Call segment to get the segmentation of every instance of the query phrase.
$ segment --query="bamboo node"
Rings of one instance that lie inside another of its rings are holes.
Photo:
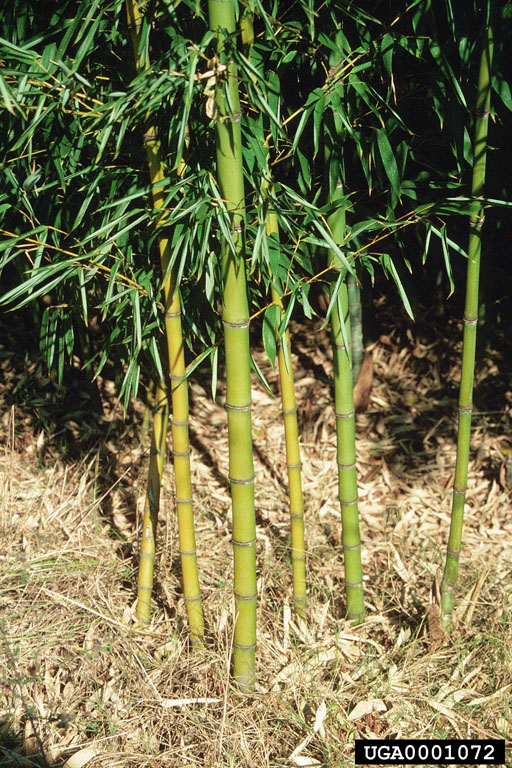
[[[234,596],[236,600],[248,601],[252,601],[257,599],[257,594],[252,595],[248,596],[240,595],[234,592]]]
[[[183,499],[181,499],[176,496],[175,499],[176,504],[190,504],[193,502],[193,498]]]
[[[458,489],[454,487],[453,489],[453,493],[459,495],[465,496],[466,490],[467,489]]]
[[[458,408],[458,412],[461,413],[467,413],[471,414],[473,409],[473,405],[471,403],[470,405],[464,406],[459,406]]]
[[[335,349],[344,351],[346,350],[346,346],[342,343],[340,344],[335,344]],[[349,348],[351,347],[351,343],[348,344]]]
[[[183,556],[189,556],[196,555],[196,549],[188,551],[186,550],[179,549],[179,554]]]
[[[187,427],[189,426],[189,422],[187,421],[179,421],[172,418],[170,419],[172,427],[173,426]]]
[[[356,544],[358,545],[343,545],[343,549],[346,551],[353,550],[357,550],[361,548],[361,544]]]
[[[282,415],[288,415],[295,414],[297,413],[297,409],[295,408],[292,409],[282,410]]]
[[[148,586],[138,585],[138,591],[142,590],[147,591],[152,591],[153,586]]]
[[[356,614],[347,614],[346,619],[348,620],[352,620],[361,618],[365,616],[365,612],[364,611]]]
[[[307,557],[303,556],[292,556],[289,558],[293,561],[305,561]]]
[[[190,455],[190,448],[185,451],[177,451],[173,449],[172,452],[173,456],[178,457],[186,457]]]
[[[351,583],[346,581],[345,584],[347,588],[361,588],[363,587],[363,583],[362,581],[354,583]]]
[[[172,381],[176,381],[181,382],[185,379],[185,374],[181,375],[169,374],[171,382]]]
[[[338,462],[337,463],[338,467],[343,470],[351,470],[356,468],[356,462],[354,462],[351,464],[345,464]]]
[[[461,553],[461,550],[453,550],[448,548],[447,550],[447,554],[453,557],[459,557]]]
[[[299,463],[293,464],[288,464],[286,465],[288,469],[300,469],[302,468],[302,464],[300,461]]]
[[[478,318],[477,317],[473,317],[463,316],[463,321],[465,325],[474,325],[476,326],[478,322]]]
[[[247,405],[240,406],[228,404],[226,402],[224,406],[226,410],[230,410],[239,412],[250,411],[252,407],[252,402]]]
[[[196,596],[184,596],[184,600],[187,602],[199,601],[202,599],[202,595],[200,594]]]
[[[167,317],[171,318],[174,317],[179,317],[182,315],[181,310],[179,310],[177,311],[170,312],[172,311],[166,311],[164,316]]]
[[[231,322],[223,320],[222,319],[222,323],[224,327],[232,328],[233,329],[248,328],[249,326],[249,320],[240,322]]]
[[[350,412],[342,414],[337,412],[335,413],[336,419],[347,419],[354,418],[355,414],[355,413],[354,409]]]
[[[479,108],[475,109],[475,116],[478,118],[488,118],[490,114],[490,110],[486,108]]]
[[[356,499],[352,501],[344,501],[340,499],[340,505],[343,507],[348,507],[358,503],[358,497],[356,497]]]
[[[239,650],[254,650],[256,647],[256,643],[248,645],[244,645],[234,642],[233,643],[233,647]]]
[[[144,557],[153,559],[155,556],[155,555],[151,553],[147,553],[141,552],[140,555],[141,558]]]
[[[254,475],[252,478],[244,479],[235,479],[231,477],[229,477],[230,482],[234,484],[245,485],[250,485],[254,483]]]
[[[290,518],[295,519],[303,519],[304,515],[303,512],[299,512],[301,513],[290,513]]]
[[[242,542],[234,539],[233,537],[231,540],[233,545],[236,546],[247,547],[251,546],[255,546],[257,539],[255,538],[252,540],[246,542]]]
[[[157,139],[157,134],[154,128],[152,128],[154,127],[150,128],[144,133],[143,138],[143,142],[146,144],[150,142],[158,140]]]

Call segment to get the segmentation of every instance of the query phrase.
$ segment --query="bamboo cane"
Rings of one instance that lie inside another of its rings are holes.
[[[188,391],[185,376],[184,344],[182,331],[180,294],[175,268],[169,269],[171,246],[168,236],[161,234],[158,239],[162,273],[164,277],[165,332],[167,342],[171,387],[172,417],[171,422],[180,550],[184,594],[192,640],[199,643],[204,634],[204,623],[197,565],[194,523],[192,501],[192,489],[190,465],[189,415]],[[165,220],[163,181],[165,173],[160,143],[156,127],[147,123],[144,137],[150,177],[153,189],[153,207],[159,212],[158,223],[162,224]],[[127,15],[131,30],[133,47],[138,70],[150,65],[140,50],[140,29],[142,18],[137,0],[126,0]],[[178,175],[183,170],[179,168]]]
[[[235,680],[242,691],[252,691],[255,681],[256,617],[257,597],[256,564],[256,533],[254,499],[254,474],[252,449],[249,320],[244,254],[245,210],[239,99],[236,64],[231,59],[227,63],[227,82],[216,82],[216,149],[218,184],[230,218],[233,247],[223,237],[222,244],[223,294],[222,319],[224,328],[226,363],[226,405],[228,421],[229,455],[229,471],[232,500],[234,565],[235,626],[233,659]],[[229,35],[235,31],[235,18],[232,0],[208,0],[210,26],[216,35],[217,57],[224,59],[225,32]]]
[[[485,179],[488,124],[491,90],[491,73],[493,50],[493,34],[489,21],[485,30],[480,61],[476,107],[472,185],[471,193],[473,197],[468,252],[460,391],[459,390],[457,455],[450,528],[445,567],[441,587],[441,613],[446,629],[450,630],[454,603],[462,540],[463,520],[468,471],[477,326],[479,278],[481,247],[481,234],[485,215],[482,201]]]
[[[331,325],[334,367],[335,407],[337,439],[338,484],[342,518],[342,543],[344,554],[345,586],[347,619],[360,623],[365,615],[359,524],[357,479],[356,472],[355,419],[350,348],[346,346],[342,327],[344,323],[346,341],[350,345],[350,328],[347,287],[345,280],[341,286],[331,314]],[[345,235],[345,210],[340,208],[328,217],[328,222],[334,241],[338,244],[344,243]],[[337,256],[330,250],[329,255],[329,263],[334,272],[340,272],[343,268]],[[331,202],[343,197],[343,187],[339,181],[336,190],[331,197]]]
[[[284,336],[284,346],[278,337],[278,362],[286,449],[291,529],[291,554],[293,581],[293,595],[296,614],[301,618],[305,618],[306,598],[306,561],[304,523],[304,504],[302,486],[300,449],[294,381],[291,355],[290,330],[286,329]],[[249,58],[254,39],[253,14],[247,10],[240,21],[242,46],[245,54]],[[274,210],[269,206],[265,222],[267,237],[279,240],[279,229],[278,218]],[[272,300],[280,309],[281,318],[285,317],[282,299],[282,290],[279,277],[275,274],[271,290]],[[262,186],[263,195],[267,192],[269,184],[266,178]]]
[[[333,350],[339,498],[342,518],[342,542],[344,554],[345,586],[347,618],[356,623],[363,621],[365,613],[359,523],[355,436],[355,413],[353,391],[350,321],[347,282],[345,277],[331,312],[331,329]],[[337,185],[329,190],[329,202],[333,203],[344,198],[342,176],[341,153],[344,131],[340,116],[333,111],[331,127],[332,133],[330,143],[327,136],[325,146],[326,177]],[[346,236],[346,206],[340,206],[327,219],[335,243],[342,246]],[[343,271],[341,260],[333,251],[328,251],[329,264],[335,275]],[[332,52],[330,58],[330,76],[335,76],[340,65],[340,54]],[[336,88],[340,93],[343,87],[340,82]]]
[[[304,504],[302,487],[301,466],[296,400],[291,355],[290,331],[286,329],[284,336],[284,345],[278,338],[278,362],[285,436],[288,478],[291,527],[291,553],[293,580],[293,591],[295,610],[299,617],[304,618],[306,605],[306,558],[304,524]],[[272,210],[267,213],[266,230],[268,237],[279,237],[279,230],[277,215]],[[272,288],[272,300],[280,309],[282,318],[284,314],[281,286],[276,276]]]
[[[139,620],[145,623],[150,622],[151,598],[153,580],[155,553],[156,530],[160,503],[160,494],[165,454],[168,419],[168,401],[165,383],[161,381],[156,386],[153,402],[150,407],[153,411],[153,425],[151,442],[149,472],[143,519],[136,612]]]

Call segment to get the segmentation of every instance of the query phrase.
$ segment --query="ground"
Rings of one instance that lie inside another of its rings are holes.
[[[221,386],[213,402],[206,372],[191,383],[191,433],[199,564],[207,625],[206,647],[194,651],[189,642],[181,593],[172,468],[165,472],[152,624],[142,628],[133,621],[139,533],[148,457],[146,441],[138,442],[142,406],[135,407],[125,421],[108,380],[100,382],[108,447],[95,448],[90,420],[68,413],[49,436],[40,426],[45,405],[6,396],[23,388],[13,363],[3,354],[3,439],[0,448],[0,765],[130,768],[173,766],[276,768],[280,766],[353,766],[355,738],[509,738],[512,709],[512,535],[510,461],[510,362],[491,349],[479,360],[463,546],[455,625],[449,638],[439,631],[433,593],[445,557],[454,473],[461,323],[448,320],[444,331],[401,321],[390,334],[382,333],[369,347],[373,360],[373,384],[367,409],[357,414],[358,476],[367,620],[356,628],[345,621],[330,353],[327,334],[316,320],[291,326],[300,420],[308,552],[308,621],[295,619],[292,606],[286,466],[277,377],[260,350],[255,353],[274,394],[254,378],[254,424],[259,582],[257,684],[254,695],[239,695],[229,677],[233,627],[232,566],[226,417]],[[75,451],[65,451],[58,435],[75,442]]]

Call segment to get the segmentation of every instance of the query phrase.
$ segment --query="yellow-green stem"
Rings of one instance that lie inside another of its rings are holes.
[[[227,66],[227,76],[224,82],[217,82],[216,95],[216,142],[217,174],[220,191],[230,218],[232,246],[223,237],[222,244],[223,298],[222,317],[224,328],[226,363],[226,406],[228,418],[229,467],[232,501],[234,565],[235,623],[233,658],[234,678],[242,691],[253,691],[255,680],[256,616],[257,598],[256,561],[256,533],[254,499],[254,475],[252,451],[249,316],[246,286],[244,247],[245,210],[239,98],[236,64],[231,60],[226,60],[224,49],[224,31],[231,35],[235,30],[235,18],[232,0],[208,0],[210,26],[216,35],[217,55]],[[225,92],[229,92],[229,104]]]
[[[303,497],[297,411],[291,353],[290,335],[287,328],[284,335],[284,345],[278,339],[278,363],[285,434],[291,525],[291,554],[293,578],[293,594],[296,613],[301,617],[305,617],[306,597],[306,558],[304,524],[304,504]],[[277,215],[269,209],[266,222],[266,232],[269,237],[279,237],[279,230]],[[281,317],[285,316],[282,300],[282,291],[277,288],[279,279],[275,277],[272,289],[272,300],[281,309]]]
[[[337,438],[337,453],[339,496],[342,518],[342,541],[344,556],[346,602],[347,604],[347,618],[357,623],[361,622],[365,615],[359,522],[355,438],[355,417],[350,346],[350,327],[347,286],[345,280],[341,285],[331,313],[331,324],[334,367],[335,407]],[[335,242],[341,245],[345,238],[345,208],[339,208],[327,219]],[[329,254],[329,263],[336,275],[344,268],[332,250]],[[343,197],[343,188],[340,181],[332,198],[332,202]]]
[[[144,623],[149,623],[150,616],[155,554],[156,531],[160,501],[160,494],[165,454],[168,414],[168,401],[166,389],[164,382],[158,382],[153,402],[153,427],[150,454],[149,474],[143,518],[136,612],[137,618]]]
[[[169,236],[160,233],[158,240],[162,273],[164,277],[165,332],[167,341],[172,408],[171,427],[172,431],[178,523],[184,595],[192,640],[199,643],[204,634],[204,623],[197,565],[194,523],[192,501],[192,489],[190,465],[189,415],[188,391],[185,376],[185,361],[181,317],[181,302],[176,270],[169,267],[171,251]],[[160,142],[156,128],[148,120],[145,127],[144,139],[151,183],[154,209],[158,212],[157,225],[165,223],[166,214],[164,203],[165,196],[162,183],[165,179],[165,171]],[[140,30],[142,18],[137,0],[126,0],[128,20],[131,28],[133,48],[138,69],[146,68],[150,63],[140,50]],[[178,170],[179,176],[183,170],[183,163]]]
[[[445,567],[441,587],[441,612],[445,626],[449,630],[451,626],[462,541],[463,521],[468,472],[477,326],[479,278],[481,247],[481,232],[484,221],[484,207],[481,200],[484,189],[487,145],[488,118],[490,107],[492,55],[493,51],[493,37],[491,25],[489,23],[485,31],[480,62],[476,109],[472,187],[473,207],[470,223],[464,319],[462,364],[458,411],[457,455],[450,529]]]

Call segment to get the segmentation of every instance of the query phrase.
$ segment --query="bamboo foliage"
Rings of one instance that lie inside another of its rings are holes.
[[[485,215],[482,199],[485,181],[488,123],[491,89],[491,75],[493,52],[493,33],[489,20],[484,33],[480,62],[475,118],[472,183],[471,192],[473,199],[470,226],[466,283],[466,295],[464,315],[463,346],[458,411],[457,455],[450,527],[445,567],[441,587],[441,612],[445,626],[449,630],[451,625],[462,540],[463,522],[469,458],[477,328],[479,280],[481,249],[481,236]]]
[[[182,332],[180,295],[176,269],[170,267],[170,236],[161,232],[158,238],[161,266],[164,282],[165,333],[167,343],[171,389],[172,416],[171,421],[179,536],[184,595],[192,640],[198,643],[204,634],[204,623],[197,565],[190,461],[188,389],[185,374],[184,340]],[[151,183],[154,209],[159,213],[156,224],[163,225],[166,215],[164,207],[165,196],[163,186],[165,171],[160,142],[156,127],[147,121],[144,138]],[[141,49],[140,32],[142,17],[137,0],[126,0],[127,15],[132,34],[132,41],[138,70],[149,66],[147,55]]]
[[[229,456],[229,472],[232,500],[232,517],[234,569],[235,624],[233,659],[235,680],[242,691],[252,691],[255,681],[256,617],[257,597],[256,564],[256,533],[254,499],[254,475],[252,450],[249,318],[244,258],[245,220],[245,207],[237,68],[232,59],[225,60],[225,34],[230,35],[235,32],[235,18],[232,0],[208,0],[210,27],[216,36],[219,76],[216,86],[216,140],[217,180],[229,219],[230,243],[225,235],[221,240],[223,288],[222,319],[224,330],[226,365],[226,406],[228,421]],[[220,63],[227,65],[227,76],[220,79]]]

